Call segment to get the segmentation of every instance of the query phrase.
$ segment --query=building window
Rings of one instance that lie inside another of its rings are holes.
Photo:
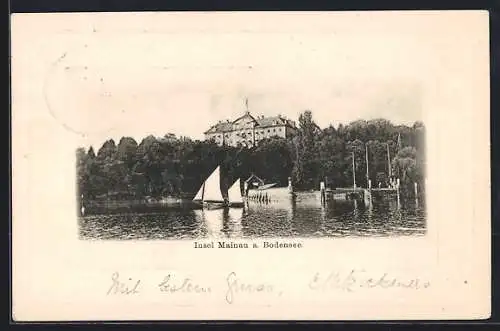
[[[270,133],[270,129],[268,129],[267,132]]]

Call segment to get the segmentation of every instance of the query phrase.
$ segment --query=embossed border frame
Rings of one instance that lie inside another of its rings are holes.
[[[211,8],[207,8],[198,4],[188,4],[184,2],[174,3],[170,8],[166,8],[157,0],[157,4],[145,6],[139,8],[135,2],[121,2],[119,6],[110,5],[104,9],[99,3],[86,2],[80,6],[75,3],[69,5],[61,1],[45,1],[41,4],[34,5],[27,0],[23,6],[23,1],[14,1],[12,8],[12,12],[36,12],[97,11],[127,11],[178,10],[253,10],[258,9],[277,10],[268,6],[254,2],[250,5],[235,8],[230,6]],[[481,3],[469,6],[457,3],[440,6],[434,2],[427,6],[421,2],[417,6],[402,8],[389,3],[385,4],[378,2],[377,7],[373,7],[373,3],[365,2],[353,7],[339,5],[335,8],[323,5],[318,8],[313,4],[292,6],[288,8],[283,3],[278,9],[283,10],[363,10],[367,9],[374,10],[389,9],[393,10],[408,9],[489,9],[486,3],[481,8]],[[490,32],[491,36],[490,43],[490,65],[491,91],[498,90],[498,47],[499,43],[498,30],[500,16],[496,9],[490,9]],[[492,220],[497,219],[500,215],[497,209],[500,199],[498,195],[498,186],[499,182],[498,175],[498,153],[495,148],[497,137],[495,130],[498,126],[498,115],[493,110],[491,118],[492,168],[491,167],[492,184]],[[187,326],[205,324],[201,321],[197,322],[190,321],[178,322],[149,322],[145,321],[129,322],[109,321],[104,324],[143,324],[162,325],[166,323],[173,327],[180,324]],[[23,323],[10,320],[10,324],[38,324],[42,325],[65,324],[86,324],[82,321],[54,323],[50,322],[38,323]],[[495,313],[498,302],[494,294],[493,301],[491,324],[499,319]],[[247,323],[252,325],[259,322],[242,321],[238,322],[226,321],[212,322],[230,326],[236,323]],[[412,321],[382,322],[378,321],[373,323],[393,325],[414,323]],[[498,97],[491,92],[491,109],[496,109],[498,105]],[[342,322],[298,322],[299,325],[312,323],[314,325],[325,323],[333,325],[344,323]],[[492,221],[492,234],[495,240],[498,231],[498,225]],[[273,322],[267,321],[262,323],[266,325],[286,324],[291,322]],[[493,260],[496,259],[497,244],[493,239]],[[495,295],[498,287],[493,276],[493,291]],[[364,324],[372,322],[350,322],[348,324]],[[476,324],[480,322],[464,322],[459,323]],[[427,322],[419,321],[427,324],[431,323],[435,324],[440,322]],[[9,224],[11,229],[11,214]],[[455,324],[452,320],[447,322]],[[496,271],[496,265],[492,270]]]

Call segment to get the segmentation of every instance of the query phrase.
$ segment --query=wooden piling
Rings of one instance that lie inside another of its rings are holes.
[[[353,189],[356,190],[356,180],[355,163],[355,155],[353,151],[352,154],[352,161],[353,177]]]
[[[324,203],[326,200],[326,191],[325,184],[322,180],[322,182],[320,182],[320,198],[322,203]]]
[[[398,177],[396,182],[397,198],[397,203],[398,209],[399,209],[401,205],[400,202],[400,180]]]
[[[418,185],[416,181],[414,184],[415,201],[416,206],[418,209],[418,203],[419,205],[418,198]]]

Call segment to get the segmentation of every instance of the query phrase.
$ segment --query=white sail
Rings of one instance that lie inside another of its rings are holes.
[[[203,200],[204,190],[205,183],[203,183],[198,191],[196,195],[193,199],[193,201],[199,201]]]
[[[230,203],[242,203],[243,201],[242,195],[241,194],[240,179],[236,179],[238,180],[232,185],[228,191],[229,204]]]
[[[215,170],[208,178],[205,182],[204,187],[203,201],[222,202],[224,201],[221,191],[220,184],[220,167],[217,167]]]

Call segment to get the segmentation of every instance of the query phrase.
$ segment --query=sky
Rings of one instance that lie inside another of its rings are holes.
[[[271,15],[223,15],[211,17],[200,14],[181,19],[172,15],[169,20],[141,15],[134,18],[107,20],[105,15],[78,17],[63,29],[55,16],[52,37],[54,48],[50,50],[52,65],[46,76],[44,88],[45,100],[54,117],[81,135],[81,146],[99,148],[105,140],[113,138],[117,143],[122,136],[131,136],[139,142],[148,135],[161,136],[170,133],[203,140],[203,132],[219,120],[234,119],[245,112],[245,98],[253,115],[275,116],[279,114],[295,121],[304,110],[311,110],[315,121],[321,128],[362,119],[385,118],[396,124],[412,124],[423,119],[423,104],[429,73],[433,68],[430,59],[434,45],[428,37],[433,28],[431,20],[402,15],[391,16],[366,15],[329,16],[305,14]]]

